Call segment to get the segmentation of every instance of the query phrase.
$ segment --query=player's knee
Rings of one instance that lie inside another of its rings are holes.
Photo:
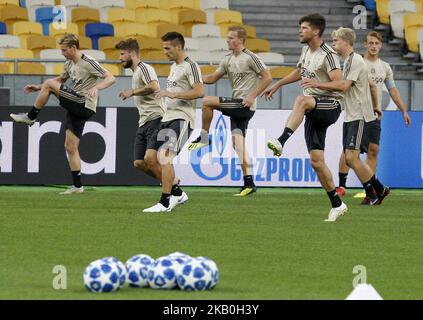
[[[155,155],[150,154],[146,154],[146,156],[144,158],[144,162],[147,167],[150,168],[154,167],[155,163],[156,165],[157,160],[157,156]]]
[[[310,160],[312,168],[316,171],[320,171],[320,169],[322,169],[324,165],[324,163],[323,159],[317,158],[313,158],[313,156]]]
[[[376,145],[369,145],[368,152],[367,154],[368,158],[375,159],[376,159],[378,155],[379,147]]]
[[[55,81],[56,80],[51,79],[47,79],[49,80],[44,81],[43,86],[45,88],[50,89],[54,87]]]
[[[350,153],[347,153],[345,156],[345,161],[347,165],[348,166],[352,168],[353,167],[354,167],[356,160],[357,160],[355,155]]]
[[[64,146],[67,153],[71,155],[75,154],[78,150],[78,146],[75,142],[71,141],[66,141]]]
[[[141,170],[144,170],[145,166],[144,161],[142,160],[135,160],[133,163],[134,167]]]
[[[303,109],[306,108],[308,101],[306,97],[304,96],[299,96],[298,98],[297,96],[296,105],[299,107]]]

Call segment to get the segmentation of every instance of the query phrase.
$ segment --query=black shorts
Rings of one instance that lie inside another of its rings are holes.
[[[243,99],[227,98],[223,97],[219,97],[220,108],[216,108],[224,115],[228,116],[231,121],[231,132],[237,131],[241,133],[245,137],[248,126],[250,119],[254,116],[255,112],[250,110],[250,109],[243,106],[242,103]]]
[[[162,117],[146,122],[143,126],[139,127],[136,133],[134,144],[134,160],[143,160],[148,149],[156,150],[157,140],[157,135],[161,122]]]
[[[190,126],[189,122],[185,120],[179,119],[166,122],[161,122],[157,135],[155,150],[163,149],[171,151],[173,154],[178,155],[189,138],[193,130]]]
[[[370,143],[378,145],[380,144],[381,130],[381,120],[376,119],[376,120],[368,122],[365,123],[364,128],[364,133],[361,146],[361,152],[363,153],[367,153],[368,151],[368,147]]]
[[[343,146],[344,150],[360,150],[362,143],[363,139],[365,122],[364,119],[363,120],[359,120],[348,122],[344,122],[343,127]]]
[[[84,129],[85,123],[94,113],[92,110],[85,108],[85,98],[63,84],[60,86],[59,99],[60,106],[67,110],[66,125],[66,130],[68,129],[74,133],[78,138],[81,138]]]
[[[338,100],[325,98],[320,98],[314,97],[316,104],[315,108],[309,112],[305,114],[306,118],[304,127],[305,131],[305,138],[307,147],[309,152],[313,150],[325,150],[325,143],[327,128],[331,125],[335,123],[338,119],[341,112],[341,106]]]

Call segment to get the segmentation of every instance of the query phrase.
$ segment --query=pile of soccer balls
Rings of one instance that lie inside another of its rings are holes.
[[[141,254],[132,257],[124,264],[114,257],[108,257],[96,260],[88,265],[83,275],[84,286],[91,292],[114,292],[126,286],[137,288],[148,287],[155,289],[173,289],[178,288],[188,291],[200,291],[212,289],[217,285],[219,278],[219,271],[215,262],[209,258],[203,257],[198,257],[194,258],[184,253],[175,252],[170,255],[154,259],[147,255]]]

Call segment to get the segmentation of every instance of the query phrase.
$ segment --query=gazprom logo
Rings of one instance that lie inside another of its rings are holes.
[[[229,168],[228,161],[227,157],[222,157],[225,150],[228,139],[228,129],[223,115],[220,116],[213,131],[213,136],[212,143],[207,147],[201,148],[196,151],[191,153],[191,164],[194,171],[197,175],[203,179],[210,181],[214,181],[219,180],[225,177],[228,173]],[[208,175],[203,172],[201,165],[202,160],[206,155],[209,156],[212,165],[218,167],[217,169],[218,173],[213,176]],[[213,145],[214,145],[220,157],[216,158],[212,157]]]
[[[226,123],[224,118],[222,114],[220,116],[215,127],[214,134],[214,142],[217,152],[222,156],[224,152],[228,138],[228,135]]]

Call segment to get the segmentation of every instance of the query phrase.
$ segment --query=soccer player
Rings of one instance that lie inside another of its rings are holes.
[[[14,114],[10,114],[11,118],[16,122],[26,124],[30,126],[33,125],[39,113],[43,108],[52,94],[58,98],[60,106],[67,110],[65,149],[68,155],[69,166],[72,173],[73,182],[73,186],[60,194],[66,195],[83,193],[84,190],[81,179],[81,161],[79,151],[79,147],[80,141],[86,121],[96,112],[99,91],[107,88],[111,86],[115,83],[115,78],[110,72],[105,69],[94,59],[82,53],[79,49],[79,41],[76,35],[71,34],[67,34],[59,42],[62,54],[67,60],[64,66],[64,72],[59,76],[55,78],[46,80],[42,85],[26,85],[23,91],[27,94],[33,92],[39,92],[33,107],[28,113]],[[68,87],[64,83],[70,78],[74,86],[73,90]]]
[[[171,68],[167,83],[167,89],[156,93],[156,98],[164,98],[166,108],[167,108],[162,120],[157,138],[158,159],[161,166],[162,176],[162,195],[158,204],[144,210],[144,212],[169,212],[177,205],[186,202],[188,199],[187,195],[178,186],[178,190],[172,190],[172,185],[175,179],[175,173],[173,165],[173,160],[177,156],[188,139],[194,126],[196,99],[204,97],[204,88],[201,75],[201,71],[198,64],[190,59],[186,54],[184,50],[185,42],[184,38],[180,33],[174,32],[169,32],[162,37],[164,53],[170,61],[174,62]]]
[[[392,70],[389,64],[379,58],[379,54],[382,47],[382,35],[376,31],[372,31],[367,34],[365,44],[366,51],[364,55],[364,60],[368,67],[369,71],[369,76],[376,85],[377,89],[379,105],[379,110],[381,108],[383,85],[385,84],[391,97],[397,106],[401,110],[405,124],[409,128],[411,121],[406,106],[401,97],[399,90],[396,88]],[[378,155],[380,142],[381,128],[381,123],[380,118],[365,124],[363,142],[361,147],[361,151],[367,154],[366,161],[372,170],[376,173]],[[346,163],[344,153],[341,154],[339,166],[339,186],[336,192],[343,197],[346,193],[346,184],[349,168]]]
[[[383,200],[390,192],[389,188],[383,185],[376,177],[373,171],[368,164],[360,159],[360,148],[363,136],[364,128],[366,122],[371,122],[377,119],[376,114],[381,116],[381,111],[379,108],[378,97],[375,89],[371,94],[371,89],[369,83],[368,68],[362,57],[353,51],[356,38],[356,34],[352,29],[346,28],[340,28],[333,33],[333,44],[336,51],[345,61],[342,80],[329,83],[321,82],[311,79],[303,81],[303,88],[315,88],[345,93],[344,100],[345,114],[343,130],[343,144],[346,162],[349,167],[353,169],[363,185],[366,195],[366,201],[361,203],[367,205],[376,205],[381,204]]]
[[[341,110],[340,101],[343,95],[339,92],[325,89],[303,87],[305,93],[296,99],[293,109],[289,116],[282,134],[278,139],[268,141],[267,145],[273,152],[275,156],[281,156],[285,143],[300,125],[305,117],[305,138],[312,165],[318,176],[322,186],[326,191],[332,206],[327,221],[334,221],[348,210],[346,204],[342,202],[336,191],[331,172],[327,166],[324,159],[325,141],[327,129],[338,120]],[[287,84],[302,80],[302,84],[305,80],[315,79],[321,82],[329,83],[342,80],[342,74],[339,57],[330,46],[323,42],[322,36],[326,25],[325,18],[318,14],[311,14],[300,19],[299,39],[302,44],[307,44],[303,47],[301,56],[296,69],[263,93],[266,99],[270,100],[275,92],[281,87]]]
[[[246,30],[239,26],[233,26],[229,28],[227,41],[228,46],[232,53],[226,56],[220,64],[219,68],[212,74],[203,76],[204,83],[209,84],[213,84],[227,74],[233,91],[232,97],[216,97],[208,96],[204,98],[202,113],[202,130],[201,135],[189,144],[188,150],[194,150],[209,145],[209,132],[210,126],[213,116],[213,110],[218,110],[223,114],[230,117],[233,146],[240,160],[244,178],[244,185],[236,196],[249,196],[257,190],[253,180],[252,171],[252,166],[248,151],[245,142],[245,137],[249,122],[255,112],[257,103],[256,98],[270,85],[272,78],[265,65],[259,57],[244,47],[247,36]]]

